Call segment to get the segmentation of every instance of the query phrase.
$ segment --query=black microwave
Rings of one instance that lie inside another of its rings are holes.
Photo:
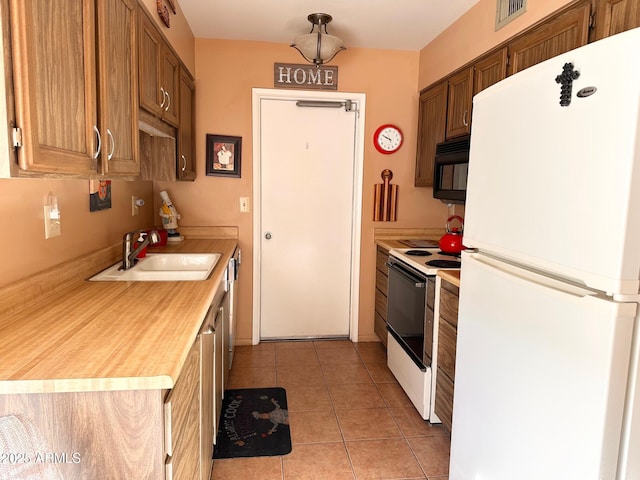
[[[467,183],[470,142],[470,135],[460,137],[437,144],[436,148],[434,164],[433,189],[433,197],[439,199],[444,203],[461,204],[465,204]]]

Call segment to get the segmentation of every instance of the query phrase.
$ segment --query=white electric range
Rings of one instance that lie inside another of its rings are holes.
[[[442,252],[439,248],[399,248],[399,249],[390,249],[389,254],[423,273],[427,275],[436,275],[439,269],[460,269],[460,254],[451,254]]]
[[[387,351],[387,360],[388,366],[422,417],[432,423],[441,423],[434,411],[435,391],[435,374],[437,368],[438,316],[438,292],[435,285],[437,271],[444,269],[459,269],[461,265],[459,255],[446,254],[435,248],[403,248],[390,250],[388,265],[387,328],[388,332]]]

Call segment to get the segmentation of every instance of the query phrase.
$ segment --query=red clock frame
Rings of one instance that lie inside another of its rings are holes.
[[[375,147],[378,152],[387,155],[392,154],[398,151],[402,145],[404,140],[404,136],[402,130],[398,126],[391,124],[384,124],[377,128],[373,136],[373,142]],[[381,132],[385,129],[390,127],[398,131],[400,135],[400,142],[397,147],[393,150],[386,150],[381,147],[378,143],[378,138]]]

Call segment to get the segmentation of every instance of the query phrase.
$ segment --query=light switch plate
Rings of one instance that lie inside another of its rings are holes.
[[[138,215],[139,213],[138,205],[136,204],[137,198],[135,195],[132,195],[131,198],[131,215],[134,216]]]
[[[51,205],[44,205],[44,215],[45,237],[47,239],[61,235],[61,228],[60,213],[58,209],[54,209]]]
[[[249,202],[249,197],[240,197],[240,212],[243,213],[247,213],[250,211]]]

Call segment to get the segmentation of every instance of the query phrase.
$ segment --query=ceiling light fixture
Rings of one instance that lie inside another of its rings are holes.
[[[327,25],[332,19],[331,15],[323,13],[311,13],[307,18],[312,24],[312,28],[309,34],[301,35],[295,38],[293,43],[290,46],[298,50],[305,59],[309,62],[319,66],[330,61],[341,51],[347,49],[343,45],[342,39],[327,33]],[[313,32],[317,25],[316,33]]]

